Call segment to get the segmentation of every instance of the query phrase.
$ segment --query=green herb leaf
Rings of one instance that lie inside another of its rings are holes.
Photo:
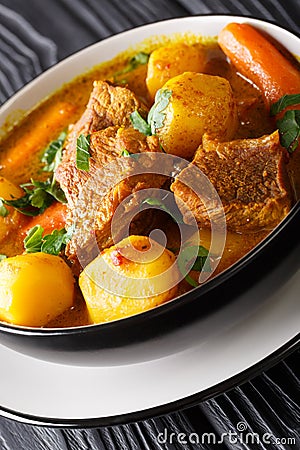
[[[130,65],[132,69],[134,69],[139,66],[147,64],[149,59],[149,54],[144,52],[140,52],[138,53],[130,59],[129,64]]]
[[[85,136],[81,134],[78,138],[77,140],[76,155],[76,162],[77,168],[85,171],[89,171],[89,166],[90,166],[89,162],[90,156],[90,135]]]
[[[210,260],[208,259],[209,253],[209,251],[204,247],[200,245],[199,247],[198,245],[198,253],[197,258],[191,270],[197,271],[201,272],[204,268],[206,272],[210,272],[212,270],[211,267]]]
[[[64,143],[67,135],[65,131],[63,131],[56,140],[52,141],[46,149],[41,159],[41,160],[45,165],[46,166],[42,169],[45,171],[50,172],[54,172],[60,163],[62,158],[62,152]]]
[[[183,219],[181,214],[179,210],[174,209],[176,210],[173,211],[169,208],[165,204],[162,199],[155,198],[149,197],[151,198],[147,198],[142,201],[142,204],[147,204],[153,206],[157,206],[158,208],[159,209],[164,211],[169,214],[176,223],[183,223]]]
[[[143,118],[136,109],[130,116],[130,120],[134,128],[142,133],[147,136],[152,135],[156,133],[156,129],[162,127],[164,122],[166,113],[165,110],[169,103],[172,94],[172,90],[162,89],[157,91],[155,98],[155,102],[149,112],[147,121]],[[164,152],[166,151],[161,147]]]
[[[2,200],[5,204],[12,207],[17,211],[25,215],[30,216],[35,216],[39,214],[42,209],[43,208],[36,208],[31,205],[31,200],[33,193],[32,189],[27,191],[24,189],[26,194],[22,197],[18,199],[8,200]],[[26,185],[24,185],[19,186],[22,187]]]
[[[41,250],[43,238],[43,234],[44,230],[40,225],[36,225],[28,231],[26,238],[24,240],[24,246],[27,253],[33,253],[40,252]]]
[[[32,180],[32,186],[38,190],[41,190],[48,194],[52,197],[52,202],[54,198],[55,199],[61,203],[66,203],[67,201],[64,193],[57,182],[54,177],[53,177],[44,182],[41,182]]]
[[[30,202],[32,206],[40,209],[43,209],[47,198],[48,197],[47,192],[46,192],[43,190],[38,188],[38,189],[33,190],[33,192],[30,199]]]
[[[64,238],[66,234],[66,230],[64,229],[60,229],[62,230],[55,230],[49,235],[44,236],[41,248],[41,252],[54,255],[58,255],[61,251],[65,244],[64,242]]]
[[[0,262],[7,258],[7,256],[3,254],[0,254]]]
[[[282,96],[278,101],[271,105],[270,112],[271,115],[275,115],[282,111],[289,106],[300,104],[300,94],[288,94],[283,96]]]
[[[298,147],[300,135],[300,110],[289,110],[284,114],[283,118],[278,120],[277,123],[280,135],[280,141],[281,145],[287,149],[291,154]]]
[[[25,192],[24,196],[20,198],[14,198],[11,200],[0,199],[0,216],[4,217],[10,212],[5,208],[4,204],[12,207],[22,214],[29,216],[36,216],[42,213],[56,200],[62,203],[66,203],[67,201],[64,193],[55,179],[54,174],[47,180],[42,182],[33,180],[29,183],[21,184],[20,186]],[[54,172],[60,163],[62,155],[62,150],[66,136],[66,132],[62,132],[59,136],[58,139],[52,142],[45,151],[41,159],[42,162],[46,164],[43,170],[50,172]]]
[[[139,131],[143,134],[147,136],[150,136],[151,134],[151,127],[147,122],[145,119],[143,119],[139,112],[136,109],[132,114],[131,112],[130,119],[132,124],[134,128],[135,129]]]
[[[212,270],[209,258],[209,251],[205,247],[201,246],[188,246],[183,249],[180,256],[177,260],[177,262],[180,272],[184,275],[186,280],[191,286],[196,287],[199,285],[189,274],[186,274],[187,270],[192,271],[197,271],[201,272],[203,269],[205,272],[209,272]],[[197,255],[196,259],[192,267],[188,270],[188,265],[192,259],[195,255],[195,252]]]
[[[0,216],[2,217],[6,217],[9,213],[8,209],[6,208],[4,204],[4,199],[3,201],[0,197]]]
[[[155,98],[155,102],[149,112],[147,122],[151,126],[151,130],[152,134],[155,134],[157,129],[162,127],[164,123],[166,113],[165,110],[169,104],[172,93],[172,90],[163,89],[159,89],[156,94]]]
[[[65,245],[69,242],[72,237],[74,231],[74,227],[70,227],[68,230],[64,229],[59,230],[55,230],[50,234],[43,236],[44,229],[39,225],[37,225],[28,231],[27,236],[24,240],[24,246],[27,253],[32,253],[41,252],[54,255],[58,255],[64,249]]]
[[[125,157],[129,157],[133,159],[138,160],[141,154],[142,153],[132,153],[127,150],[128,149],[123,149],[122,154],[121,152],[121,156]]]
[[[41,214],[56,200],[62,203],[66,203],[66,198],[61,188],[54,178],[54,176],[43,182],[31,180],[31,183],[23,184],[19,186],[25,191],[25,195],[19,199],[7,200],[1,200],[5,204],[14,207],[17,211],[25,215],[34,216]]]
[[[135,69],[141,65],[144,65],[148,63],[149,58],[149,54],[144,52],[140,52],[138,53],[130,59],[126,67],[122,70],[116,73],[115,76],[116,76],[127,73]]]

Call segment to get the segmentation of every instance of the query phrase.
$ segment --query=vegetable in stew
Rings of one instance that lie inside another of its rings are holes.
[[[73,327],[116,320],[148,310],[176,298],[229,268],[265,238],[282,220],[298,200],[300,191],[300,160],[299,147],[300,125],[300,73],[298,61],[250,25],[231,23],[222,30],[217,38],[183,35],[146,44],[135,54],[125,53],[68,83],[25,115],[13,128],[7,131],[0,145],[0,320],[11,324],[35,327]],[[219,254],[212,250],[212,239],[224,241]],[[201,191],[203,179],[210,187],[212,196]],[[243,57],[245,50],[250,54],[246,62]]]

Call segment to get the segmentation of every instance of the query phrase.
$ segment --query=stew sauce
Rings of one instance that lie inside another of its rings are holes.
[[[68,84],[44,101],[11,130],[0,144],[0,175],[12,181],[17,185],[27,182],[32,178],[42,180],[45,176],[42,171],[41,155],[49,143],[71,124],[78,120],[85,108],[92,88],[93,81],[97,79],[113,79],[121,84],[125,84],[147,102],[148,98],[145,81],[147,69],[147,65],[143,65],[127,73],[121,73],[129,56],[124,55],[109,63],[99,66]],[[275,125],[265,108],[263,100],[258,89],[247,80],[240,76],[226,58],[215,41],[195,43],[206,50],[206,61],[205,74],[218,75],[228,79],[232,87],[238,108],[240,126],[234,138],[258,137],[270,133],[275,130]],[[215,274],[219,273],[229,267],[247,253],[263,239],[271,230],[254,233],[238,233],[228,232],[224,254]],[[75,306],[47,325],[51,327],[69,327],[89,324],[89,319],[83,298],[78,288]],[[23,236],[17,236],[12,232],[0,244],[0,252],[10,256],[23,253]],[[299,197],[300,187],[300,157],[295,155],[288,166],[294,181],[295,195]],[[168,237],[168,245],[173,248],[178,246],[178,231],[175,224],[170,220],[164,220],[162,226]],[[200,230],[201,241],[204,246],[209,246],[210,234],[208,230]],[[180,293],[187,291],[191,287],[185,282],[181,282]]]

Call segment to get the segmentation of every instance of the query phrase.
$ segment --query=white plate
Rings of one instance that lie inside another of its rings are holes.
[[[97,425],[136,420],[191,404],[243,381],[267,365],[273,362],[295,344],[299,328],[300,306],[299,298],[300,286],[300,245],[298,237],[294,250],[284,257],[281,263],[263,279],[233,301],[211,314],[169,334],[146,343],[101,352],[101,367],[75,366],[50,363],[23,355],[0,345],[1,374],[0,393],[0,406],[3,415],[34,423],[45,423],[49,425]],[[64,82],[99,62],[109,59],[132,44],[153,35],[188,31],[205,35],[216,35],[225,24],[232,21],[247,22],[267,31],[280,41],[293,53],[300,53],[299,39],[288,32],[273,25],[251,19],[231,16],[203,16],[172,20],[149,25],[120,34],[84,50],[59,64],[28,85],[4,105],[1,111],[2,120],[16,109],[28,109]]]
[[[119,365],[114,363],[99,367],[82,367],[68,366],[40,361],[0,346],[1,373],[0,398],[2,414],[29,422],[53,425],[77,425],[81,426],[120,423],[130,420],[139,420],[153,415],[162,414],[192,404],[244,381],[272,363],[295,343],[299,328],[300,306],[299,298],[300,284],[299,243],[292,253],[263,280],[227,306],[188,326],[157,340],[123,349]],[[119,350],[108,350],[113,360]],[[261,362],[260,366],[250,369]]]

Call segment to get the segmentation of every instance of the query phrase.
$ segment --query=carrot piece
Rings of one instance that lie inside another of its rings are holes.
[[[41,225],[44,229],[44,235],[51,234],[53,230],[57,229],[58,230],[64,228],[66,222],[67,206],[68,205],[57,202],[55,202],[47,208],[43,213],[37,216],[31,218],[21,230],[21,234],[25,237],[27,232],[33,227],[37,225]]]
[[[62,101],[55,104],[41,112],[36,122],[26,129],[26,132],[19,137],[11,148],[8,148],[3,154],[0,161],[2,168],[2,174],[9,179],[14,179],[15,173],[19,171],[26,161],[43,148],[53,137],[53,133],[66,124],[71,118],[74,113],[75,106],[67,102]]]
[[[300,93],[300,72],[295,65],[290,61],[262,34],[251,25],[244,23],[230,23],[221,30],[218,39],[218,43],[223,51],[240,73],[246,77],[258,87],[264,96],[266,106],[269,108],[271,103],[275,102],[285,94],[293,94]]]

